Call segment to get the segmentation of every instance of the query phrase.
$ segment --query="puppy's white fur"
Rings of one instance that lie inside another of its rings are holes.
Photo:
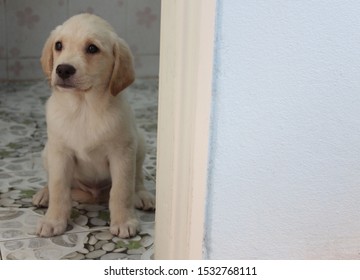
[[[100,202],[109,199],[110,219],[110,232],[123,238],[135,235],[139,224],[134,212],[134,206],[146,210],[155,208],[155,199],[143,186],[142,166],[144,158],[144,141],[137,131],[132,112],[121,92],[134,81],[134,73],[132,56],[126,43],[118,37],[110,25],[99,17],[88,14],[80,14],[71,18],[53,31],[45,44],[41,59],[43,69],[49,80],[53,92],[46,105],[46,115],[48,139],[43,153],[44,165],[48,175],[48,185],[33,197],[34,205],[48,206],[47,213],[38,226],[37,233],[41,236],[51,236],[61,234],[65,231],[71,210],[72,199],[85,203]],[[77,71],[65,77],[59,74],[59,64],[73,67]],[[89,51],[89,45],[97,47],[96,53]]]

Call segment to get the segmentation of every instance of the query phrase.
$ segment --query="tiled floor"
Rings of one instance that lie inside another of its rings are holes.
[[[0,259],[151,259],[153,254],[154,212],[137,212],[141,222],[141,231],[137,236],[129,240],[123,240],[111,235],[108,230],[109,214],[107,205],[92,205],[74,204],[72,215],[73,223],[64,235],[53,238],[39,238],[33,234],[37,218],[45,213],[46,209],[35,208],[31,203],[31,197],[37,190],[46,184],[46,176],[42,168],[40,154],[46,140],[46,126],[44,116],[44,104],[50,93],[48,85],[42,82],[0,84],[0,255]],[[145,136],[147,143],[147,155],[145,160],[144,169],[146,180],[146,187],[155,193],[157,97],[157,79],[136,81],[129,89],[127,95],[137,118],[138,124]]]

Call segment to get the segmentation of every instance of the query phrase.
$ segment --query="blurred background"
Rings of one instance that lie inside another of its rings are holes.
[[[158,77],[160,24],[160,0],[60,0],[0,0],[0,81],[23,81],[40,79],[44,78],[39,61],[43,45],[50,32],[57,26],[73,15],[83,12],[93,13],[102,17],[112,25],[120,36],[127,41],[133,53],[135,60],[136,73],[138,78],[153,78]]]

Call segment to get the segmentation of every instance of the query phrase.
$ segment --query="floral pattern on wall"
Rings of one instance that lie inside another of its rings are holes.
[[[136,12],[137,20],[138,24],[140,25],[144,25],[148,28],[150,29],[153,23],[157,20],[157,16],[156,15],[152,13],[152,9],[151,8],[147,6],[142,10],[138,10],[137,14]]]
[[[137,77],[154,77],[158,76],[160,24],[160,0],[90,0],[86,1],[78,0],[14,0],[8,1],[0,0],[0,80],[23,80],[44,79],[39,60],[44,43],[51,30],[71,16],[82,12],[86,12],[99,15],[113,25],[118,34],[127,41],[133,52]]]
[[[40,18],[39,15],[33,14],[33,11],[31,7],[27,7],[23,10],[19,10],[16,14],[18,22],[18,26],[24,26],[30,29],[33,29],[34,25],[39,22]]]

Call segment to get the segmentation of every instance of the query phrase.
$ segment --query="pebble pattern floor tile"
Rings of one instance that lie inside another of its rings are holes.
[[[46,141],[45,103],[50,94],[50,89],[45,81],[24,83],[0,83],[0,259],[93,259],[153,259],[155,212],[136,211],[141,223],[141,230],[138,235],[131,239],[121,239],[110,234],[108,230],[109,222],[109,213],[107,205],[89,205],[74,203],[72,213],[73,226],[80,230],[82,234],[68,232],[61,236],[52,240],[39,238],[33,235],[24,236],[23,226],[19,220],[21,215],[43,215],[47,209],[34,207],[31,203],[31,199],[34,193],[46,184],[46,175],[42,167],[41,158],[41,152]],[[145,182],[146,187],[155,194],[156,162],[157,106],[158,81],[154,79],[137,80],[128,90],[126,94],[136,116],[138,125],[145,137],[147,144],[147,153],[144,166]],[[59,252],[59,246],[74,249],[65,255]],[[32,254],[25,253],[28,249],[33,250]]]

